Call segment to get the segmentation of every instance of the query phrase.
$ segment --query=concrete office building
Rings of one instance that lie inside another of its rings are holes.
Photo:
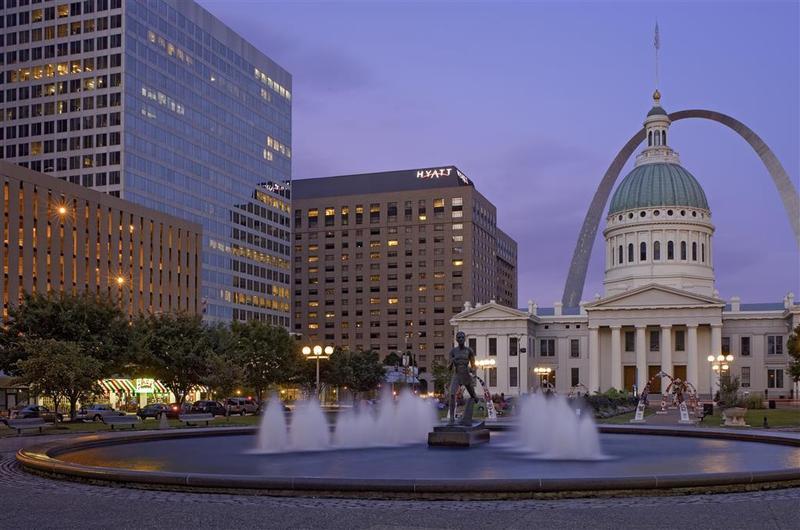
[[[420,367],[429,371],[433,361],[443,362],[453,340],[449,318],[461,311],[464,301],[516,300],[516,244],[496,227],[496,207],[475,189],[471,180],[454,166],[297,180],[293,182],[294,234],[294,329],[310,343],[347,347],[353,350],[375,350],[384,355],[396,351],[412,350]],[[498,274],[498,262],[505,268]]]
[[[203,225],[202,299],[205,316],[211,320],[260,319],[289,327],[290,226],[288,181],[291,167],[291,77],[287,72],[191,0],[90,0],[67,2],[32,0],[0,0],[3,24],[0,30],[2,89],[0,96],[0,158]]]
[[[98,192],[70,184],[16,165],[0,161],[0,184],[2,188],[2,222],[3,244],[0,248],[0,261],[5,272],[1,283],[3,319],[7,317],[9,307],[18,304],[24,293],[67,292],[77,293],[87,291],[116,299],[127,313],[184,311],[196,314],[200,309],[200,266],[199,249],[202,229],[199,225]]]

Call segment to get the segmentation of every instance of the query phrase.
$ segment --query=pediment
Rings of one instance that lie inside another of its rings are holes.
[[[466,319],[473,321],[484,320],[505,320],[527,318],[529,317],[528,313],[495,303],[488,303],[475,308],[464,311],[454,316],[452,320],[456,321]]]
[[[695,293],[665,286],[652,284],[611,296],[586,305],[587,311],[596,310],[637,308],[696,307],[700,306],[711,307],[724,307],[724,301]]]

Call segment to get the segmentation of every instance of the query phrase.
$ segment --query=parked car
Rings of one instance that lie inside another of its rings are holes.
[[[191,413],[210,413],[215,415],[226,416],[226,409],[220,401],[206,400],[201,400],[194,403],[191,408]]]
[[[19,407],[11,411],[9,415],[9,419],[18,419],[41,418],[46,422],[50,423],[54,423],[63,421],[63,415],[44,406],[34,405],[26,405],[28,406]]]
[[[181,413],[191,412],[191,404],[184,403],[182,406],[177,403],[166,404],[160,403],[154,403],[138,409],[137,414],[142,420],[151,417],[158,420],[162,414],[166,414],[167,419],[177,419]]]
[[[238,414],[242,416],[246,414],[256,414],[260,408],[258,404],[253,398],[233,397],[231,398],[227,398],[224,403],[225,407],[229,409],[231,415]]]
[[[166,413],[170,407],[168,405],[161,403],[152,403],[138,409],[136,413],[138,417],[144,420],[151,417],[155,419],[159,419],[162,413]]]
[[[76,420],[88,421],[86,420],[99,421],[106,416],[124,416],[125,412],[115,410],[111,405],[105,404],[92,404],[80,408],[76,416]]]

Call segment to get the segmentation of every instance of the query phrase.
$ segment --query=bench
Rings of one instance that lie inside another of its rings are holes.
[[[6,425],[10,428],[16,430],[18,435],[22,434],[22,431],[29,430],[38,430],[41,434],[43,427],[49,425],[41,418],[27,418],[25,419],[9,419],[5,421]]]
[[[105,424],[110,426],[113,431],[116,425],[122,427],[124,426],[128,426],[132,429],[134,429],[136,425],[140,423],[141,420],[136,416],[132,415],[127,415],[123,416],[105,416],[101,417],[101,421]]]
[[[179,415],[179,421],[183,422],[187,426],[193,426],[203,422],[208,426],[210,422],[215,420],[215,416],[210,413],[190,413],[188,414],[183,414]]]

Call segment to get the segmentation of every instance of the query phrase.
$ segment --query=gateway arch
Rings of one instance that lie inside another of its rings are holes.
[[[590,257],[598,228],[614,185],[626,162],[645,138],[645,132],[643,127],[629,140],[616,156],[606,172],[595,193],[584,220],[573,254],[568,276],[562,297],[564,307],[577,307],[582,296]],[[669,118],[673,122],[689,118],[698,118],[711,120],[723,124],[737,133],[749,144],[762,160],[771,176],[783,203],[795,236],[796,243],[800,248],[800,198],[787,173],[773,152],[759,136],[743,123],[725,114],[700,108],[669,113]]]

